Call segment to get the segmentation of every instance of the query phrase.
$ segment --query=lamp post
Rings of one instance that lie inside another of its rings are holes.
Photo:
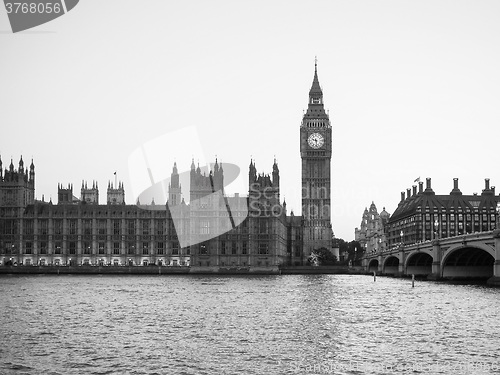
[[[15,251],[15,246],[13,243],[11,246],[11,253],[13,256],[16,252]],[[17,266],[17,263],[15,259],[15,256],[14,258],[14,264],[15,262]]]
[[[400,237],[401,241],[400,242],[402,246],[403,244],[403,239],[404,233],[402,229],[400,232]]]
[[[437,218],[436,218],[434,223],[434,227],[435,239],[439,238],[439,223]]]

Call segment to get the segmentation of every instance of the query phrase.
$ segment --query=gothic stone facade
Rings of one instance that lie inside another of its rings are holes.
[[[191,177],[190,204],[186,204],[181,198],[182,191],[178,183],[177,167],[173,168],[169,190],[169,201],[165,206],[147,205],[127,205],[124,201],[123,184],[119,184],[117,189],[109,184],[106,205],[100,205],[96,184],[90,189],[83,182],[80,199],[74,197],[71,184],[66,188],[58,187],[58,203],[34,200],[34,165],[31,179],[21,167],[17,170],[10,168],[0,182],[0,257],[3,265],[111,265],[115,266],[144,265],[196,266],[207,267],[270,267],[293,263],[302,264],[301,218],[286,214],[286,203],[281,204],[279,196],[279,169],[275,161],[272,175],[256,174],[255,164],[251,161],[249,173],[249,197],[226,197],[223,193],[223,167],[216,162],[214,170],[207,176],[192,164]]]
[[[365,250],[365,253],[370,253],[382,251],[386,248],[387,242],[384,229],[390,217],[389,213],[383,207],[383,211],[379,214],[375,204],[372,202],[369,209],[365,208],[360,226],[359,228],[355,228],[355,241],[358,241]]]
[[[229,197],[224,194],[224,167],[216,161],[208,175],[203,174],[192,162],[190,174],[189,205],[184,202],[176,164],[172,171],[166,205],[135,205],[125,204],[125,191],[122,183],[108,184],[106,204],[99,204],[99,189],[96,181],[89,185],[83,181],[79,199],[73,195],[73,185],[58,186],[58,203],[35,201],[35,175],[33,162],[27,171],[21,158],[17,171],[12,164],[3,174],[0,160],[0,264],[35,265],[156,265],[242,268],[275,267],[281,265],[304,265],[312,250],[322,247],[331,248],[332,232],[330,218],[330,163],[332,151],[331,124],[323,106],[323,96],[316,69],[309,97],[308,109],[303,118],[300,128],[300,149],[302,161],[302,216],[287,215],[286,203],[280,201],[280,181],[278,164],[274,161],[271,174],[257,174],[255,163],[250,161],[247,197]]]

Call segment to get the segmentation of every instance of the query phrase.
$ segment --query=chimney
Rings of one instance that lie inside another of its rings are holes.
[[[482,194],[488,194],[486,195],[492,194],[492,190],[490,188],[490,180],[489,178],[485,178],[485,188],[482,192]]]
[[[401,192],[401,201],[404,201],[405,199],[405,193],[403,192]]]
[[[491,189],[494,196],[495,194],[495,186],[491,186]]]
[[[419,182],[419,194],[422,193],[423,193],[423,184],[424,184],[423,182]]]
[[[424,192],[428,194],[434,194],[434,191],[432,190],[431,183],[431,178],[426,178],[426,188]]]
[[[407,198],[408,200],[411,196],[411,190],[409,187],[407,190]]]
[[[455,178],[453,179],[454,183],[453,189],[450,194],[462,195],[460,194],[462,194],[458,186],[458,178]]]
[[[413,191],[412,192],[412,196],[415,196],[417,193],[417,186],[415,185],[412,186]]]

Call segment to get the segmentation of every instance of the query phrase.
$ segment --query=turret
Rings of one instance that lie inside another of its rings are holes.
[[[68,184],[68,188],[63,188],[62,184],[58,184],[58,204],[72,204],[73,202],[73,188],[72,184]]]
[[[223,181],[224,179],[223,175],[222,162],[219,167],[219,165],[217,159],[216,160],[214,165],[214,169],[212,177],[212,181],[213,191],[219,191],[223,192],[224,190],[224,185]]]
[[[24,174],[24,163],[22,157],[22,155],[21,155],[19,163],[19,173]]]
[[[117,186],[114,186],[113,183],[108,181],[107,196],[107,204],[114,205],[121,204],[125,204],[125,200],[124,198],[125,194],[124,190],[123,183],[119,181]]]
[[[31,181],[34,183],[35,177],[35,167],[33,161],[33,159],[32,158],[30,166],[29,179]]]
[[[249,187],[251,187],[252,183],[254,183],[255,182],[257,178],[257,174],[254,162],[253,162],[251,158],[249,169]]]
[[[14,169],[13,157],[7,170],[6,168],[3,173],[2,170],[3,165],[0,159],[0,203],[12,207],[25,207],[30,204],[34,204],[34,166],[31,172],[33,176],[33,180],[28,180],[27,170],[24,167],[24,162],[21,155],[18,170]]]
[[[179,186],[179,176],[177,166],[175,161],[174,164],[171,176],[171,186],[175,188],[178,188]]]
[[[99,200],[99,193],[97,184],[94,180],[93,182],[92,188],[87,188],[87,182],[82,181],[81,198],[82,203],[91,204],[98,204]]]
[[[280,183],[279,182],[280,177],[279,176],[279,169],[277,164],[276,159],[274,159],[273,170],[273,174],[272,172],[273,178],[273,187],[275,187],[279,188]]]
[[[168,192],[168,204],[171,206],[175,206],[181,204],[181,187],[179,181],[179,176],[177,166],[175,161],[174,164],[171,175],[171,181],[169,185]],[[191,171],[193,174],[194,168],[194,160],[191,166]]]

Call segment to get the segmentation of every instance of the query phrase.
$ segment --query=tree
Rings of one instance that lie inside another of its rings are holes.
[[[312,265],[324,266],[329,265],[335,265],[337,262],[337,258],[331,251],[324,247],[320,248],[312,251],[311,255],[308,259],[308,263]]]

